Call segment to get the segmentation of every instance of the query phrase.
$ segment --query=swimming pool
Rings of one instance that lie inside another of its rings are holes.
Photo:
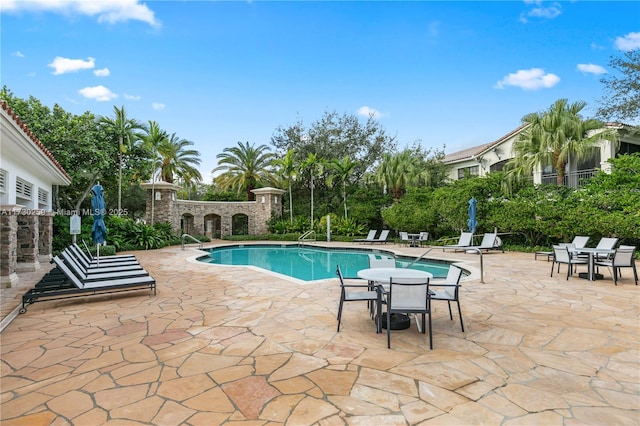
[[[397,267],[407,267],[415,258],[395,256],[391,253],[379,250],[356,249],[290,245],[261,244],[259,245],[241,245],[227,246],[208,249],[209,254],[198,258],[199,261],[213,264],[254,266],[306,281],[311,281],[336,277],[336,266],[339,265],[345,277],[356,277],[358,270],[369,268],[369,256],[375,256],[381,258],[395,258]],[[448,263],[433,261],[426,261],[422,260],[411,265],[411,269],[418,269],[432,273],[434,277],[446,277],[449,267]]]

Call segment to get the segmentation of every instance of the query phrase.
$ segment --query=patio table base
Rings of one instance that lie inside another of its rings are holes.
[[[401,330],[409,328],[411,320],[409,316],[404,314],[391,314],[390,322],[391,330]],[[382,315],[381,325],[383,329],[387,329],[387,319],[386,321],[387,315],[384,311]]]

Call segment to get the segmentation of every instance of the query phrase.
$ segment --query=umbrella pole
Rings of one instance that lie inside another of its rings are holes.
[[[100,252],[99,254],[100,248],[99,250],[100,244],[97,244],[97,266],[99,266],[99,260]]]

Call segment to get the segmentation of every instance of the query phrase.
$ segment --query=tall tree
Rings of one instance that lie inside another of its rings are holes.
[[[113,142],[117,142],[118,150],[118,217],[121,213],[122,187],[123,155],[131,148],[133,144],[141,138],[141,134],[137,132],[144,129],[143,125],[136,120],[127,116],[124,106],[120,108],[114,106],[114,117],[101,117],[98,122],[103,125],[106,132]]]
[[[353,177],[355,169],[358,163],[351,160],[348,156],[342,157],[344,158],[331,160],[327,165],[331,172],[328,178],[328,182],[329,186],[332,186],[336,180],[341,186],[341,190],[344,209],[344,217],[348,218],[347,199],[347,185]]]
[[[151,206],[151,224],[155,222],[154,218],[155,214],[155,191],[156,173],[161,160],[159,151],[160,151],[162,145],[166,143],[168,135],[167,135],[166,131],[162,130],[157,122],[150,120],[146,129],[146,133],[143,137],[144,148],[147,149],[151,157],[151,175],[152,183]]]
[[[324,170],[324,162],[314,153],[310,153],[300,166],[301,172],[307,172],[309,176],[309,183],[311,194],[311,229],[314,229],[314,197],[315,179],[320,176],[321,176]]]
[[[414,183],[417,175],[416,158],[412,154],[410,150],[406,149],[401,152],[396,154],[386,153],[383,156],[381,162],[371,177],[372,180],[382,186],[385,191],[390,191],[394,198],[394,202],[398,202],[407,188]]]
[[[605,77],[600,80],[605,86],[605,94],[600,102],[601,104],[596,114],[600,118],[606,120],[617,120],[637,124],[640,117],[640,49],[625,52],[623,57],[612,58],[609,65],[619,71],[620,76],[613,75]]]
[[[269,147],[263,144],[256,147],[254,144],[244,143],[238,142],[238,147],[224,148],[223,152],[217,155],[218,161],[218,166],[213,169],[214,173],[218,171],[224,171],[221,175],[217,176],[215,180],[218,185],[224,189],[234,188],[239,194],[243,189],[246,191],[247,199],[251,201],[255,200],[255,194],[251,191],[261,185],[267,183],[274,182],[275,178],[271,169],[271,164],[274,156]]]
[[[293,223],[293,206],[292,187],[292,183],[296,176],[298,171],[298,168],[294,159],[294,155],[295,151],[293,149],[289,149],[283,158],[277,158],[273,160],[273,165],[277,168],[277,173],[283,180],[288,187],[289,201],[290,222]]]
[[[367,171],[371,171],[384,152],[389,152],[395,150],[396,146],[395,138],[387,135],[385,130],[374,117],[370,116],[363,120],[355,115],[345,113],[341,115],[335,112],[325,112],[323,116],[308,127],[300,120],[290,127],[281,127],[277,128],[271,140],[271,144],[275,147],[276,152],[283,156],[288,149],[295,149],[295,160],[300,163],[308,158],[309,154],[314,154],[325,161],[329,161],[347,156],[357,163],[354,172],[354,180],[359,180]]]
[[[181,139],[173,132],[161,144],[158,151],[161,159],[160,171],[162,180],[166,182],[173,183],[176,177],[185,180],[201,182],[202,177],[197,167],[200,163],[200,153],[196,150],[188,148],[194,144],[191,140]]]
[[[557,185],[562,186],[564,182],[565,168],[570,158],[576,161],[586,158],[592,154],[592,149],[597,142],[603,138],[618,142],[617,133],[612,131],[595,132],[605,126],[601,121],[594,119],[583,120],[580,113],[587,103],[580,101],[571,104],[565,99],[559,99],[546,111],[527,114],[522,120],[527,126],[513,145],[514,157],[506,166],[507,176],[511,179],[529,178],[535,168],[551,164],[557,170]]]

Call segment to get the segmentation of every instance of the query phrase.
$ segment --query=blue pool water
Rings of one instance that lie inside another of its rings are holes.
[[[369,268],[369,256],[375,256],[381,258],[394,258],[393,254],[378,250],[354,249],[340,249],[292,245],[238,245],[208,249],[209,255],[198,258],[202,262],[227,265],[251,265],[306,281],[311,281],[336,277],[336,266],[340,265],[344,277],[356,277],[358,270]],[[423,270],[432,273],[434,277],[446,277],[449,267],[449,263],[421,261],[409,266],[413,269]],[[404,267],[413,262],[413,258],[395,257],[396,267]]]

